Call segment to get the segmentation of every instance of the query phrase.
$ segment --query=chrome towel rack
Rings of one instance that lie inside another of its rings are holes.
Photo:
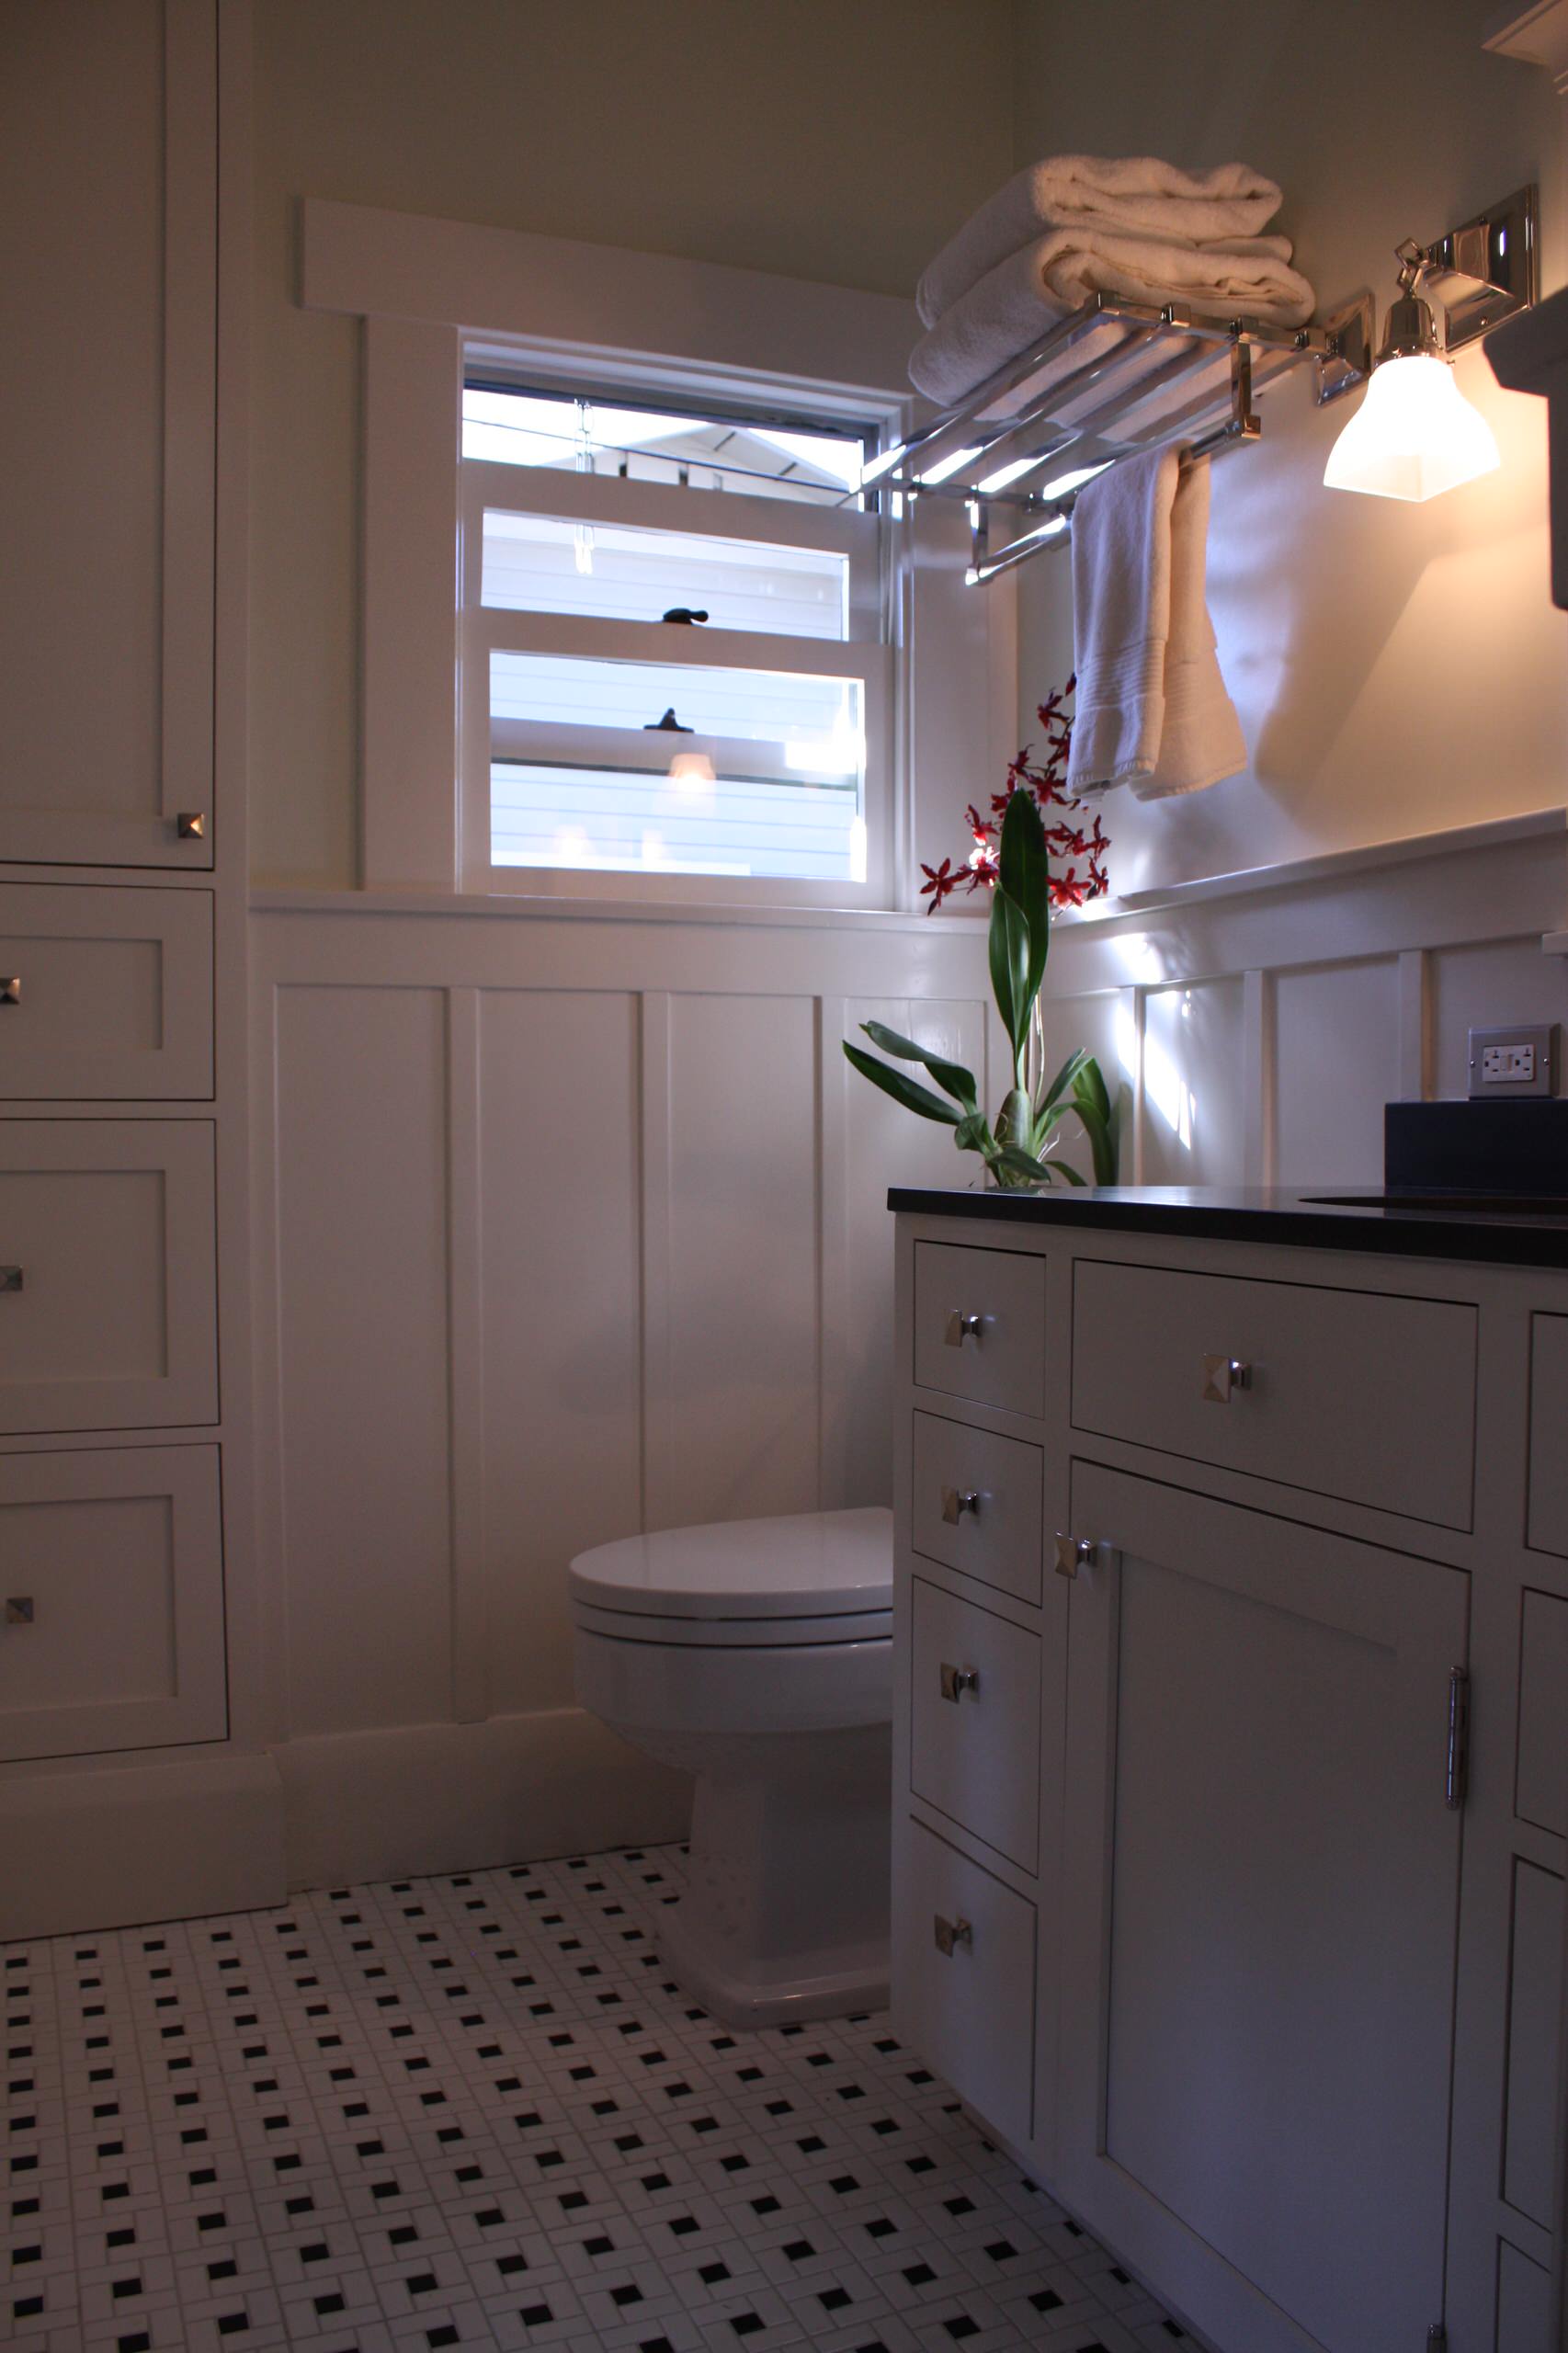
[[[1246,317],[1221,318],[1174,302],[1157,307],[1096,295],[902,444],[881,453],[864,471],[863,488],[913,499],[932,495],[966,502],[971,526],[971,585],[983,582],[1067,538],[1076,492],[1090,473],[1130,455],[1181,442],[1195,459],[1260,438],[1254,394],[1305,361],[1314,364],[1319,403],[1336,399],[1369,372],[1371,322],[1365,298],[1323,324],[1288,329]],[[1070,451],[1070,472],[1040,484],[1042,473]],[[1122,330],[1111,349],[1103,349],[1106,328]],[[1074,353],[1093,336],[1094,348],[1074,361]],[[1228,350],[1228,370],[1216,367]]]

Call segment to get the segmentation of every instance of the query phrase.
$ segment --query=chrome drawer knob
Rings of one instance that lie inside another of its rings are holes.
[[[20,975],[0,976],[0,1006],[19,1004],[21,1000],[22,982]]]
[[[983,1341],[984,1317],[978,1313],[968,1313],[955,1310],[950,1313],[947,1324],[945,1336],[946,1345],[960,1348],[965,1338],[972,1338],[978,1345]]]
[[[1207,1354],[1202,1358],[1202,1401],[1228,1404],[1233,1390],[1245,1390],[1252,1385],[1253,1369],[1250,1364],[1225,1355]]]
[[[964,1491],[944,1486],[941,1491],[942,1519],[949,1525],[958,1525],[965,1514],[978,1517],[982,1502],[981,1495],[975,1491]]]
[[[0,1265],[0,1293],[19,1292],[25,1288],[24,1268],[18,1265]]]
[[[939,1677],[941,1699],[958,1705],[966,1690],[978,1696],[980,1679],[977,1671],[970,1667],[960,1667],[945,1662],[939,1665]]]
[[[180,812],[176,818],[176,831],[178,838],[200,840],[206,838],[207,820],[205,812]]]
[[[961,1916],[950,1921],[938,1915],[934,1916],[934,1933],[937,1949],[945,1955],[950,1957],[958,1947],[962,1946],[972,1949],[972,1925]]]
[[[5,1623],[13,1627],[34,1623],[34,1598],[30,1596],[10,1597],[4,1602]]]

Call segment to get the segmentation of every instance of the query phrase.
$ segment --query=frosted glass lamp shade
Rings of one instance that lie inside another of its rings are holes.
[[[1420,503],[1499,467],[1497,444],[1488,422],[1459,390],[1450,364],[1435,356],[1416,355],[1384,359],[1370,376],[1361,405],[1337,437],[1323,477],[1327,486]]]

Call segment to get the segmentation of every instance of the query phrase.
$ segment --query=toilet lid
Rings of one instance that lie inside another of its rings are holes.
[[[884,1507],[866,1508],[730,1522],[662,1531],[610,1542],[575,1557],[569,1571],[572,1597],[579,1605],[679,1620],[825,1619],[887,1611],[892,1601],[892,1515]]]

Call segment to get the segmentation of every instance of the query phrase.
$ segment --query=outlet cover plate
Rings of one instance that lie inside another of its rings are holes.
[[[1468,1084],[1471,1099],[1508,1099],[1553,1097],[1556,1092],[1557,1024],[1472,1029],[1468,1031]]]

